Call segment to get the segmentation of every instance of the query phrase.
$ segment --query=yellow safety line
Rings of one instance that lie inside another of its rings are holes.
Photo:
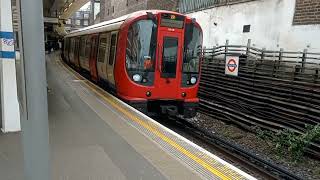
[[[85,82],[81,82],[106,101],[119,111],[126,115],[128,118],[133,120],[156,135],[160,138],[185,155],[196,162],[209,171],[224,180],[230,180],[233,178],[230,178],[206,162],[181,146],[173,140],[168,137],[155,128],[146,123],[140,119],[136,116],[124,109],[116,103],[113,101],[107,98],[101,93],[96,90],[86,83]],[[68,67],[64,65],[62,66],[74,72],[72,75],[76,78],[79,79],[74,73],[79,74],[69,67]],[[91,82],[87,81],[88,82],[94,86],[97,86],[91,83]],[[58,62],[62,64],[63,63]]]

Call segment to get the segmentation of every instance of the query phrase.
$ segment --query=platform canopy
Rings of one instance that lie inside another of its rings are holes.
[[[44,17],[51,17],[55,16],[58,17],[59,21],[59,25],[55,27],[55,29],[58,33],[62,35],[66,34],[66,32],[64,26],[64,21],[71,17],[75,12],[79,10],[82,6],[91,1],[92,0],[43,0],[43,5]]]

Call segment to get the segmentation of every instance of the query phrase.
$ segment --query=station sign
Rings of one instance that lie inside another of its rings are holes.
[[[239,57],[237,56],[226,56],[225,70],[225,74],[227,75],[238,76],[239,64]]]

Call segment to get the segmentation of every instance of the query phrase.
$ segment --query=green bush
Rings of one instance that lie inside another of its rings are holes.
[[[259,127],[257,130],[258,137],[262,138],[263,139],[268,139],[272,141],[274,143],[276,152],[282,157],[285,155],[289,155],[295,162],[299,161],[305,152],[306,148],[310,146],[311,142],[319,139],[320,137],[320,124],[319,124],[315,126],[310,125],[306,126],[306,131],[304,134],[300,134],[288,129],[285,129],[276,133],[275,133],[271,131],[261,130]]]

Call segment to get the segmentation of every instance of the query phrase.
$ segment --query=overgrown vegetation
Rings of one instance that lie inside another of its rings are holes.
[[[312,142],[320,139],[320,124],[314,126],[308,125],[306,127],[306,131],[304,134],[300,134],[288,129],[285,129],[276,133],[271,131],[266,130],[262,130],[259,128],[257,128],[258,137],[265,139],[271,140],[274,144],[274,148],[279,156],[283,157],[288,155],[294,162],[297,162],[301,160],[301,158],[305,152],[306,149],[311,143]]]

